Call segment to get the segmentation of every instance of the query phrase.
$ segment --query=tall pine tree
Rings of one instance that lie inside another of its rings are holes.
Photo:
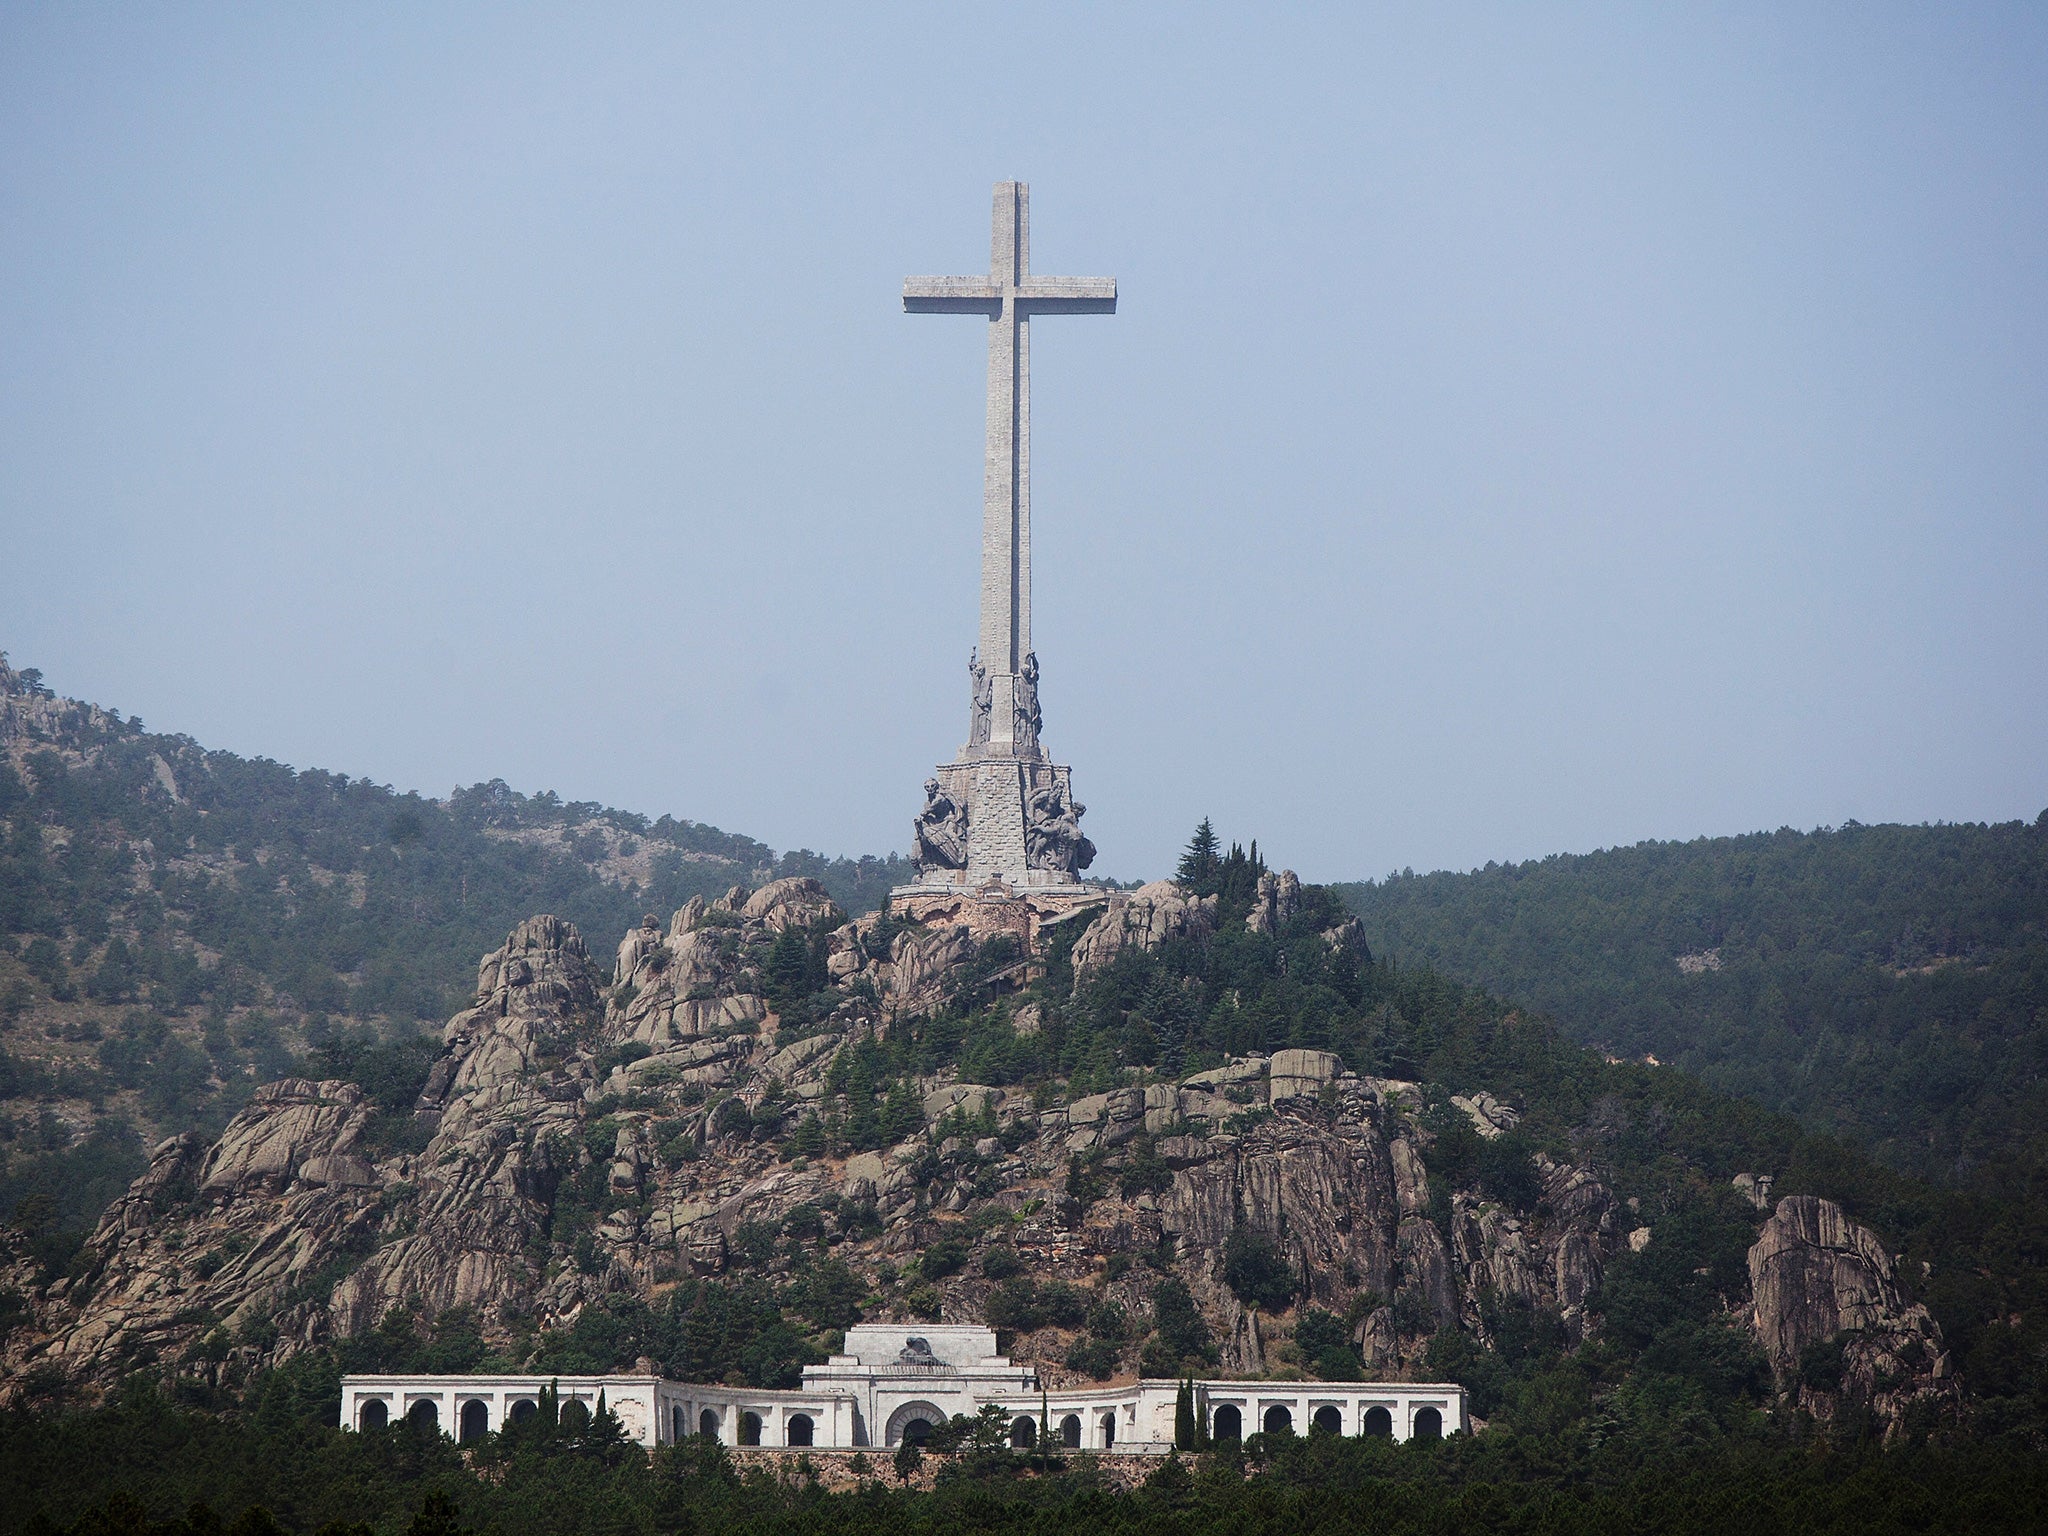
[[[1214,880],[1219,866],[1218,841],[1210,819],[1204,816],[1183,854],[1176,872],[1176,883],[1192,895],[1212,894]]]

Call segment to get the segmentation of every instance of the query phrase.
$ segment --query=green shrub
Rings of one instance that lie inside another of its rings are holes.
[[[1296,1292],[1297,1279],[1276,1242],[1264,1232],[1241,1226],[1233,1230],[1226,1242],[1224,1257],[1224,1280],[1239,1300],[1276,1312],[1285,1308]]]
[[[1117,1345],[1107,1340],[1083,1337],[1075,1340],[1066,1354],[1065,1363],[1068,1368],[1098,1380],[1106,1380],[1115,1373],[1121,1357]]]
[[[968,1246],[959,1239],[946,1238],[936,1241],[927,1247],[919,1260],[919,1269],[928,1280],[942,1279],[957,1273],[964,1267],[968,1257]]]

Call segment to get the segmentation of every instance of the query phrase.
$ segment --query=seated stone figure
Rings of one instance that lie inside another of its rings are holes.
[[[935,777],[925,781],[926,803],[913,826],[913,858],[920,870],[965,868],[967,860],[967,812],[949,796]]]

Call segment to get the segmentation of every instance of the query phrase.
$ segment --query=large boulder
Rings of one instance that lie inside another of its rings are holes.
[[[897,934],[890,949],[886,1003],[892,1015],[900,1016],[931,1012],[943,1003],[952,978],[975,954],[978,946],[969,928],[961,924],[907,929]]]
[[[474,1108],[500,1091],[519,1094],[535,1068],[594,1036],[600,1005],[601,979],[574,925],[550,915],[525,919],[510,934],[505,944],[481,960],[474,1005],[451,1020],[444,1031],[444,1051],[433,1067],[421,1095],[418,1113],[431,1125],[452,1107]]]
[[[311,1185],[373,1185],[378,1179],[360,1145],[369,1109],[362,1089],[350,1083],[285,1079],[257,1088],[247,1108],[232,1121],[199,1170],[200,1191],[208,1195],[254,1185],[280,1193],[296,1181]]]
[[[1202,938],[1214,931],[1217,897],[1192,898],[1171,881],[1149,883],[1133,892],[1115,894],[1074,945],[1072,960],[1077,987],[1126,949],[1154,949],[1173,938]]]
[[[1342,1068],[1341,1060],[1332,1052],[1293,1048],[1276,1051],[1270,1059],[1268,1092],[1269,1100],[1275,1102],[1290,1098],[1316,1095],[1324,1085],[1334,1082]]]
[[[845,922],[845,915],[819,882],[809,877],[791,877],[770,882],[752,895],[740,910],[743,920],[777,933],[791,927],[808,928],[828,920],[836,927]]]

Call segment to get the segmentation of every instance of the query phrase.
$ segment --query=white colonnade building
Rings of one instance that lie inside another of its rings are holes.
[[[634,1440],[651,1447],[705,1434],[728,1445],[833,1449],[894,1448],[961,1414],[972,1419],[989,1403],[1010,1411],[1010,1443],[1021,1448],[1036,1445],[1041,1411],[1055,1445],[1111,1453],[1162,1453],[1172,1445],[1179,1383],[1170,1379],[1042,1392],[1035,1370],[998,1354],[995,1332],[983,1326],[863,1324],[848,1330],[843,1352],[803,1371],[800,1389],[776,1390],[673,1382],[652,1373],[559,1377],[536,1375],[348,1375],[342,1379],[341,1423],[349,1429],[373,1429],[407,1416],[467,1441],[537,1411],[541,1393],[552,1387],[561,1402],[595,1412],[601,1395]],[[1195,1408],[1217,1441],[1282,1431],[1431,1439],[1468,1429],[1465,1391],[1451,1384],[1304,1382],[1208,1379],[1194,1382]]]

